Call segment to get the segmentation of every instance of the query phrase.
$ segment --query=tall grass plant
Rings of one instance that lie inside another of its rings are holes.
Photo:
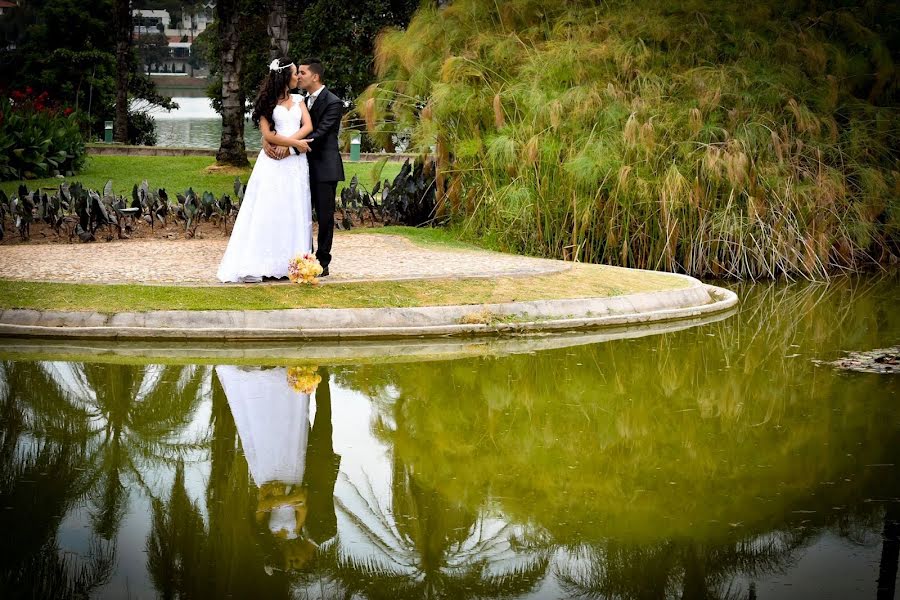
[[[409,130],[414,148],[438,155],[439,210],[454,219],[470,236],[488,238],[506,250],[590,262],[737,278],[826,277],[833,272],[893,262],[900,256],[900,117],[895,50],[899,9],[873,2],[850,6],[840,2],[817,3],[760,1],[751,5],[683,0],[673,2],[503,1],[457,0],[445,8],[423,5],[405,31],[388,30],[379,37],[375,63],[379,81],[366,90],[358,104],[371,134],[382,137]]]

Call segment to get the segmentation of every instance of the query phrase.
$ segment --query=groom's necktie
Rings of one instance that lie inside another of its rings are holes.
[[[309,94],[306,99],[306,103],[308,108],[311,109],[315,100],[315,96],[313,94]]]

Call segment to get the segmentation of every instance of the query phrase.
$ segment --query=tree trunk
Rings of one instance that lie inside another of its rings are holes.
[[[237,0],[219,0],[216,5],[216,18],[220,42],[220,61],[222,76],[222,132],[220,146],[215,159],[220,163],[237,166],[249,166],[248,162],[244,140],[244,123],[245,95],[240,84],[242,61],[240,42],[240,34],[242,23],[241,11]]]
[[[289,56],[289,46],[287,22],[287,4],[286,0],[270,0],[269,13],[267,25],[267,30],[270,40],[270,60]]]
[[[130,72],[130,66],[132,23],[129,0],[115,0],[114,11],[114,25],[116,44],[116,98],[113,137],[114,141],[122,143],[128,143],[128,87]]]

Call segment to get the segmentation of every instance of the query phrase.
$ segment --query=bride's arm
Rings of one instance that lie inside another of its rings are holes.
[[[266,117],[260,117],[260,130],[262,133],[264,140],[273,145],[284,146],[292,146],[300,148],[302,144],[304,147],[306,143],[293,137],[289,137],[278,134],[272,130],[268,120]]]
[[[313,128],[311,118],[309,114],[307,106],[304,102],[299,102],[303,114],[302,119],[303,126],[298,131],[290,136],[291,138],[303,140],[312,132]]]
[[[295,147],[300,151],[298,152],[306,152],[310,151],[309,142],[313,140],[305,139],[313,130],[312,120],[305,102],[300,102],[302,113],[302,127],[294,134],[290,137],[300,140],[300,144]]]

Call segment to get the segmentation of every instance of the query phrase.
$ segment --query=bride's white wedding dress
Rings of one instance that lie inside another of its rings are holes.
[[[229,242],[217,272],[217,278],[223,282],[238,282],[245,278],[286,277],[288,273],[288,263],[294,256],[312,251],[312,226],[308,163],[305,154],[296,155],[292,151],[289,156],[280,160],[271,159],[261,150],[251,174]],[[278,135],[291,136],[301,128],[302,110],[296,101],[290,108],[280,105],[276,106],[272,114]]]
[[[286,368],[263,369],[258,367],[242,367],[227,365],[218,365],[215,370],[224,390],[228,404],[231,410],[252,478],[257,487],[269,482],[278,482],[301,485],[304,475],[308,436],[310,427],[309,416],[310,394],[301,393],[294,390],[289,382]]]
[[[286,486],[300,486],[304,478],[308,437],[310,429],[309,416],[310,395],[296,391],[291,386],[285,368],[268,369],[220,365],[215,370],[224,390],[237,430],[253,481],[258,487],[264,484],[277,482]],[[271,508],[268,525],[272,533],[284,532],[288,539],[295,539],[299,534],[294,504],[288,503]]]

